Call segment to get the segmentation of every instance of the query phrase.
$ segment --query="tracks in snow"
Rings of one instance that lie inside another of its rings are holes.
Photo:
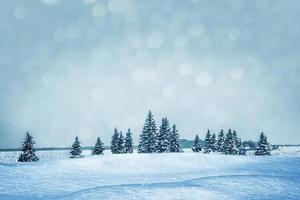
[[[285,176],[269,175],[265,175],[242,174],[238,175],[226,175],[212,176],[208,176],[200,177],[192,179],[177,181],[167,182],[145,183],[120,184],[114,185],[106,185],[88,188],[80,190],[64,195],[53,198],[56,199],[67,199],[81,195],[87,194],[93,192],[99,192],[103,190],[107,191],[108,190],[117,191],[127,189],[149,189],[160,188],[160,189],[167,188],[173,188],[182,187],[186,188],[191,187],[197,187],[202,188],[207,186],[208,181],[222,180],[226,180],[226,179],[230,180],[243,179],[274,179],[279,180],[292,181],[296,179],[298,181],[300,180],[300,176]]]

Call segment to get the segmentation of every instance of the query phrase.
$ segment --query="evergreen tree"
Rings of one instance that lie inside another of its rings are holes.
[[[211,148],[213,152],[217,151],[217,142],[216,135],[214,132],[211,138]]]
[[[149,141],[147,131],[145,126],[144,126],[141,134],[140,135],[138,147],[138,153],[149,153]]]
[[[182,149],[180,145],[180,142],[178,130],[177,131],[176,126],[177,125],[173,124],[171,133],[170,138],[170,152],[182,152]]]
[[[257,147],[255,154],[256,155],[270,155],[270,147],[268,141],[267,143],[267,138],[264,134],[263,131],[260,136],[260,138],[258,142]]]
[[[112,154],[118,154],[120,150],[119,149],[119,142],[120,144],[119,139],[119,133],[117,128],[115,128],[114,131],[113,135],[111,139],[111,150]]]
[[[224,131],[222,128],[218,136],[217,143],[217,151],[220,152],[224,152],[225,142],[225,136]]]
[[[236,145],[236,140],[234,135],[231,130],[230,128],[227,134],[226,133],[225,147],[224,152],[225,154],[236,155],[238,152]]]
[[[76,137],[74,143],[72,144],[72,148],[70,152],[71,156],[71,158],[74,158],[81,157],[81,151],[82,153],[81,148],[81,147],[78,137]]]
[[[140,142],[139,140],[138,151],[140,153],[154,153],[156,149],[157,143],[156,144],[157,136],[157,129],[155,121],[151,111],[149,111],[145,121],[144,126],[142,132],[140,136]]]
[[[236,131],[234,129],[233,133],[233,137],[235,141],[236,146],[235,151],[236,151],[235,154],[240,154],[241,146],[241,142],[239,137],[238,136]]]
[[[34,162],[39,160],[38,156],[36,156],[35,151],[34,144],[36,143],[33,141],[33,137],[27,131],[26,136],[21,148],[22,153],[20,155],[18,159],[19,162]]]
[[[212,137],[210,133],[210,130],[208,129],[205,140],[204,153],[210,153],[212,150]]]
[[[92,151],[92,155],[99,155],[103,154],[104,148],[103,144],[104,145],[101,140],[100,137],[98,137],[95,145]]]
[[[162,122],[160,127],[159,132],[157,136],[157,139],[156,152],[161,153],[165,152],[169,152],[170,150],[170,140],[171,130],[169,126],[169,122],[167,118],[165,117],[166,118],[162,118]]]
[[[239,137],[237,142],[238,154],[241,155],[245,155],[246,154],[246,150],[242,143],[241,139]]]
[[[118,153],[124,153],[124,138],[122,132],[123,131],[120,131],[118,141]]]
[[[192,151],[195,152],[200,152],[202,149],[200,141],[198,134],[195,136],[195,137],[192,147]]]
[[[132,134],[129,128],[126,134],[124,145],[124,153],[133,153],[133,143]]]

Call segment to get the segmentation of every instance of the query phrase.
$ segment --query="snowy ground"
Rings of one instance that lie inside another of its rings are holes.
[[[176,154],[143,154],[121,155],[112,155],[106,152],[102,157],[90,156],[80,159],[67,159],[67,151],[56,151],[52,152],[38,152],[41,157],[41,161],[37,163],[14,163],[17,153],[11,152],[0,152],[0,200],[21,199],[31,200],[38,199],[122,199],[159,199],[163,200],[174,199],[202,200],[211,199],[300,199],[300,155],[293,155],[289,154],[263,157],[249,156],[239,156],[207,155],[189,152]],[[89,155],[88,150],[84,154]]]

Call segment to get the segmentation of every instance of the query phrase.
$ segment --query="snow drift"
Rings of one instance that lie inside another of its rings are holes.
[[[34,163],[0,162],[0,199],[34,199],[141,199],[237,199],[300,199],[300,156],[266,156],[262,157],[250,156],[231,156],[196,153],[189,152],[185,153],[143,154],[126,154],[114,155],[106,153],[101,156],[91,156],[79,159],[50,159]]]

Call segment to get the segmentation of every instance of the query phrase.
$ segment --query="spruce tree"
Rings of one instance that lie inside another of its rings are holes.
[[[124,153],[124,138],[122,132],[123,131],[120,131],[118,141],[118,153]]]
[[[200,152],[202,149],[200,141],[198,134],[195,136],[195,137],[192,147],[192,151],[195,152]]]
[[[25,139],[22,145],[21,149],[22,153],[20,155],[18,159],[19,162],[35,162],[39,160],[38,156],[36,156],[35,151],[34,144],[36,143],[33,141],[33,137],[27,131],[25,138]]]
[[[234,135],[231,130],[232,129],[229,129],[227,135],[226,133],[225,148],[224,153],[227,154],[232,155],[236,155],[238,153],[236,145],[236,139]]]
[[[211,143],[211,148],[213,152],[217,151],[217,142],[216,135],[214,132],[211,138],[210,145]]]
[[[245,149],[242,145],[242,143],[241,138],[239,138],[236,131],[234,129],[233,133],[233,137],[235,141],[236,146],[234,154],[243,155],[247,154],[246,153]]]
[[[98,137],[94,147],[92,151],[92,155],[99,155],[103,154],[104,148],[103,144],[104,145],[101,140],[100,137]]]
[[[263,131],[260,136],[260,138],[258,142],[257,147],[255,154],[256,155],[260,156],[263,155],[270,155],[270,147],[268,141],[267,143],[267,138],[264,134]]]
[[[81,151],[82,153],[81,148],[81,147],[78,137],[76,137],[74,143],[73,142],[72,147],[70,152],[71,156],[69,157],[73,158],[76,158],[81,157]]]
[[[241,140],[238,136],[236,131],[234,129],[233,133],[233,137],[235,141],[236,148],[235,149],[235,154],[240,154],[241,146]]]
[[[167,118],[165,117],[166,118],[162,118],[162,122],[160,127],[159,132],[157,136],[157,139],[156,152],[161,153],[165,152],[169,152],[170,150],[170,140],[171,130],[169,126],[169,122]]]
[[[238,154],[241,155],[245,155],[246,154],[246,150],[245,147],[244,147],[242,142],[240,138],[238,138],[237,142]]]
[[[176,126],[177,125],[173,124],[171,133],[170,138],[170,152],[183,152],[183,151],[180,145],[180,142],[178,130],[177,131]]]
[[[225,144],[225,136],[224,131],[222,128],[218,136],[217,143],[217,151],[220,152],[224,152]]]
[[[126,134],[124,145],[124,153],[133,153],[133,143],[132,134],[129,128]]]
[[[111,153],[114,154],[118,154],[119,152],[119,142],[120,144],[119,139],[119,133],[117,128],[115,128],[114,131],[113,135],[111,139]]]
[[[212,147],[211,140],[212,142],[211,137],[212,137],[210,133],[210,130],[208,129],[205,140],[204,153],[209,153],[212,151]]]
[[[157,129],[155,121],[153,115],[151,111],[149,111],[146,118],[142,132],[140,136],[140,139],[138,147],[138,152],[141,153],[154,153],[156,149],[157,145],[156,140],[157,142]]]

